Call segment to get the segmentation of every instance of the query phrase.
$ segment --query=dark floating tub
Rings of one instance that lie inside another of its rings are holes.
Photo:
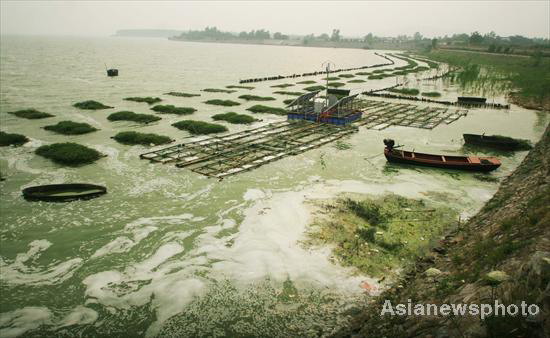
[[[84,200],[94,198],[106,194],[107,190],[106,187],[92,184],[80,183],[72,183],[70,184],[58,184],[35,186],[26,188],[22,190],[23,197],[27,200],[32,201],[64,202],[79,200]]]

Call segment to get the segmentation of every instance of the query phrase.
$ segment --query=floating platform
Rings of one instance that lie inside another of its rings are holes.
[[[340,127],[328,124],[321,124],[302,121],[292,122],[284,121],[266,125],[261,127],[217,137],[216,136],[180,144],[142,154],[140,158],[160,163],[173,163],[180,168],[187,168],[194,172],[210,177],[221,178],[254,169],[269,163],[289,156],[296,155],[334,141],[357,131],[357,127],[351,126]]]

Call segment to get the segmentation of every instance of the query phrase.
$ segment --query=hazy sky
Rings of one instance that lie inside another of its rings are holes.
[[[436,36],[455,33],[479,31],[483,33],[493,30],[501,36],[516,35],[550,37],[550,0],[526,1],[412,1],[249,1],[60,1],[19,1],[1,0],[1,34],[76,35],[112,35],[117,29],[145,28],[176,29],[180,30],[201,29],[208,25],[216,25],[220,30],[237,31],[265,28],[273,32],[277,31],[294,34],[324,33],[339,27],[343,36],[362,36],[369,32],[382,36],[411,35],[417,31],[426,36]]]

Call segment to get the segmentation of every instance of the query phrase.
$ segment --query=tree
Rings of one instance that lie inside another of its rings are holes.
[[[340,41],[341,37],[340,36],[340,30],[338,29],[333,29],[332,34],[330,40],[333,41]]]
[[[373,44],[374,42],[374,37],[372,33],[368,33],[365,37],[365,41],[369,44]]]
[[[423,37],[422,36],[419,32],[415,32],[413,38],[415,41],[419,41],[422,40]]]
[[[433,38],[431,42],[431,45],[432,49],[436,49],[437,47],[438,40],[439,39]]]
[[[483,37],[479,32],[475,31],[470,36],[469,40],[471,44],[481,44],[483,41]]]
[[[329,38],[328,34],[324,33],[320,35],[319,34],[318,38],[325,41],[329,41],[330,37]]]

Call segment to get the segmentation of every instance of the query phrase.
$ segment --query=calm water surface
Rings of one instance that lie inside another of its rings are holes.
[[[125,110],[152,114],[147,105],[122,100],[129,96],[160,96],[164,103],[197,108],[193,119],[211,121],[211,114],[229,111],[242,112],[252,104],[236,98],[249,90],[240,90],[231,94],[199,92],[205,88],[222,88],[243,78],[308,72],[321,69],[321,63],[330,59],[339,69],[385,62],[371,51],[359,50],[170,42],[162,39],[1,37],[1,78],[0,121],[2,130],[27,135],[32,141],[21,148],[0,148],[1,191],[0,266],[0,336],[43,335],[55,332],[58,336],[135,335],[219,336],[228,335],[285,336],[290,334],[305,336],[326,335],[344,324],[366,299],[360,283],[371,278],[330,262],[329,248],[305,249],[299,243],[312,214],[306,200],[331,197],[350,192],[377,195],[389,192],[448,204],[470,216],[496,191],[498,183],[478,180],[473,174],[389,166],[381,155],[383,138],[392,137],[408,148],[430,152],[462,153],[462,132],[503,134],[537,141],[549,121],[542,115],[514,106],[509,110],[472,109],[467,117],[429,131],[395,126],[380,132],[362,129],[344,141],[353,148],[339,151],[331,144],[218,182],[170,165],[153,165],[138,158],[146,147],[121,145],[109,138],[118,132],[128,130],[162,133],[179,140],[190,135],[169,125],[182,117],[163,115],[161,122],[143,127],[127,122],[109,122],[106,118],[111,112]],[[24,202],[20,190],[31,185],[63,182],[90,182],[107,186],[109,194],[94,200],[61,204]],[[79,142],[109,155],[94,164],[76,168],[61,167],[32,153],[39,145],[66,141]],[[40,128],[64,120],[86,122],[101,130],[82,136],[61,136]],[[269,105],[282,106],[285,96],[274,94],[271,85],[312,79],[321,82],[322,76],[257,83],[251,94],[277,96]],[[411,74],[408,86],[443,92],[443,99],[456,99],[456,88],[439,82],[424,82]],[[502,167],[490,175],[500,180],[510,174],[527,153],[504,154]],[[45,120],[25,120],[5,113],[31,107],[57,115]],[[71,105],[89,98],[117,108],[108,110],[82,111]],[[388,86],[396,82],[392,78],[347,86],[355,92]],[[212,98],[239,100],[243,104],[229,109],[201,103]],[[185,98],[162,95],[170,91],[201,93],[201,97]],[[106,78],[105,65],[121,69],[119,78]],[[255,126],[285,119],[274,115],[263,115]],[[227,125],[232,133],[250,127]],[[296,85],[285,90],[296,91],[308,85]]]

